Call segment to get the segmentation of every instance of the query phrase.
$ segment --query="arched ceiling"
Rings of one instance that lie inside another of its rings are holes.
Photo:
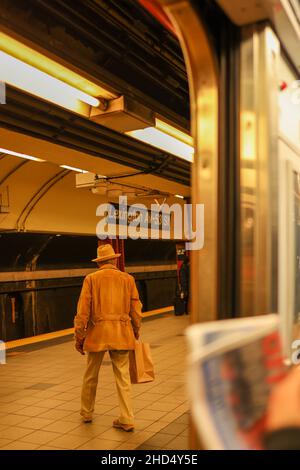
[[[54,233],[95,234],[97,221],[96,209],[99,204],[107,201],[104,196],[94,194],[88,189],[76,189],[75,172],[64,169],[58,165],[64,164],[108,176],[119,174],[129,174],[135,172],[132,168],[89,155],[51,143],[1,128],[0,133],[1,147],[44,159],[44,163],[23,159],[15,156],[2,154],[0,161],[0,192],[2,208],[0,214],[0,230],[38,231]],[[138,175],[119,179],[117,183],[125,183],[134,187],[155,190],[162,193],[189,195],[189,187],[151,175]],[[148,206],[153,203],[155,198],[139,198],[138,202],[144,203]],[[174,203],[175,198],[171,197],[166,200]]]

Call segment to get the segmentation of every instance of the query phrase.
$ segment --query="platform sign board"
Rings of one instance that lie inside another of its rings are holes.
[[[109,224],[114,222],[118,225],[131,225],[138,224],[141,228],[145,228],[150,229],[151,227],[155,229],[164,231],[170,229],[170,218],[168,214],[164,214],[158,211],[153,211],[146,209],[143,205],[135,204],[131,206],[125,206],[118,203],[110,203],[108,207],[108,213],[107,220]]]
[[[194,250],[201,250],[204,246],[204,204],[198,204],[194,205],[190,204],[174,203],[170,205],[164,200],[161,204],[155,199],[155,203],[148,204],[136,203],[129,206],[127,203],[127,196],[119,196],[119,202],[109,203],[110,202],[100,204],[96,210],[96,216],[101,218],[96,227],[96,234],[98,238],[102,240],[108,239],[130,239],[134,240],[139,239],[144,239],[185,240],[185,249],[189,251]]]
[[[160,210],[149,210],[145,205],[136,203],[131,205],[110,202],[106,204],[105,210],[102,210],[102,219],[99,225],[100,230],[97,230],[97,237],[102,238],[101,231],[104,238],[114,238],[117,236],[121,239],[125,239],[129,238],[134,239],[149,239],[170,238],[171,218],[172,218],[170,213],[165,213]]]

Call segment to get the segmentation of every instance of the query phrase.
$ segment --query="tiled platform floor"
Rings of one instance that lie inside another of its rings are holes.
[[[64,449],[99,450],[112,449],[127,450],[140,448],[153,449],[187,449],[187,417],[188,406],[185,387],[185,366],[186,344],[182,334],[188,323],[188,317],[167,316],[146,321],[143,325],[142,340],[151,344],[156,373],[156,380],[148,384],[133,385],[133,392],[136,422],[136,430],[131,434],[112,428],[112,420],[118,416],[117,396],[109,356],[106,357],[100,373],[94,423],[82,424],[79,416],[81,383],[86,359],[74,350],[72,342],[68,341],[40,349],[9,356],[6,365],[0,365],[0,449]]]
[[[167,425],[163,428],[161,430],[138,447],[138,450],[156,450],[160,449],[167,450],[184,450],[188,449],[189,413],[184,413],[184,414],[171,423]]]

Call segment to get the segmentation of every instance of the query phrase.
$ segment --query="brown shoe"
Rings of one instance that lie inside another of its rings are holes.
[[[122,429],[123,430],[127,432],[130,432],[134,430],[134,426],[132,425],[124,424],[122,423],[117,419],[113,421],[113,427]]]

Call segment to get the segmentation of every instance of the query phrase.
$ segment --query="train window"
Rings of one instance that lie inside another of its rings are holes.
[[[281,316],[283,339],[286,354],[289,358],[292,351],[294,340],[300,338],[300,165],[297,154],[290,149],[281,142],[280,147],[285,153],[285,160],[283,160],[281,179],[280,198],[280,227],[279,234],[280,238],[279,253],[280,254],[279,261],[280,266],[279,279],[279,311]]]
[[[278,145],[279,167],[279,281],[278,285],[279,297],[279,314],[280,312],[284,347],[286,355],[290,358],[293,351],[293,340],[300,338],[300,135],[299,131],[300,119],[300,108],[294,96],[299,77],[290,66],[283,54],[279,63],[280,77],[288,86],[279,93],[279,132]]]
[[[294,224],[295,250],[295,275],[294,298],[294,324],[297,330],[295,334],[299,337],[300,323],[300,173],[295,171],[293,172],[294,200],[294,215],[293,220]]]

